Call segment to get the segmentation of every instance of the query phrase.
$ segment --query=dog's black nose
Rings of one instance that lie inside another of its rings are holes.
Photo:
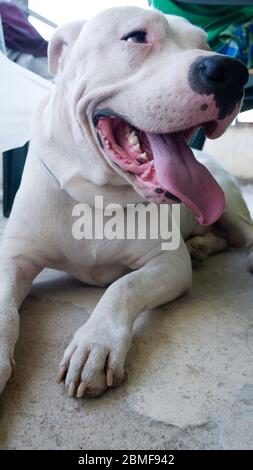
[[[230,114],[243,97],[244,91],[244,87],[248,80],[248,71],[246,66],[240,61],[236,59],[216,54],[205,57],[202,56],[196,59],[194,63],[190,67],[188,75],[189,86],[196,92],[201,95],[213,95],[220,112],[219,119],[223,119],[226,115]]]
[[[240,61],[236,59],[219,55],[210,57],[206,57],[199,61],[198,68],[199,78],[202,82],[206,82],[207,85],[215,88],[217,87],[230,85],[235,87],[242,88],[247,83],[248,79],[248,71],[245,65]]]

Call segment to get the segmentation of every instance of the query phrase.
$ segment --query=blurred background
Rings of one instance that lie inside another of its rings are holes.
[[[101,10],[115,6],[137,5],[142,8],[148,8],[148,0],[93,0],[90,2],[87,0],[72,0],[71,2],[58,0],[29,0],[29,6],[30,9],[48,18],[52,21],[59,25],[71,20],[79,18],[90,18],[95,15]],[[49,39],[52,33],[52,28],[35,18],[30,16],[29,20],[41,34],[44,38]],[[28,1],[25,1],[26,5]]]

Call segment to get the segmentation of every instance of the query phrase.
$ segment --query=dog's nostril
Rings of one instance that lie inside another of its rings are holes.
[[[203,58],[198,61],[197,70],[197,74],[203,83],[205,83],[209,86],[216,88],[220,86],[230,85],[239,89],[243,88],[246,83],[248,79],[248,72],[246,67],[243,63],[236,59],[219,55],[215,55]]]
[[[210,81],[217,85],[223,85],[228,83],[231,79],[232,71],[229,63],[225,57],[225,59],[221,58],[221,60],[214,60],[214,58],[205,58],[199,65],[199,71],[203,79]]]

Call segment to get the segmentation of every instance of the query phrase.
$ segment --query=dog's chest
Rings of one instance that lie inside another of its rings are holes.
[[[160,251],[160,244],[158,240],[100,240],[75,240],[70,237],[68,242],[64,243],[64,261],[60,268],[68,272],[77,278],[85,282],[97,285],[104,285],[109,284],[128,272],[133,269],[137,269],[145,264],[152,256],[156,256]]]
[[[103,285],[111,283],[128,271],[140,268],[153,257],[161,254],[161,246],[163,241],[158,230],[157,238],[149,238],[150,232],[154,225],[147,227],[147,236],[145,236],[143,224],[153,222],[150,217],[139,218],[139,225],[137,216],[135,234],[133,239],[130,239],[126,230],[122,231],[122,224],[110,224],[112,230],[106,231],[106,227],[97,220],[92,210],[92,219],[88,222],[93,226],[91,231],[87,225],[87,217],[77,216],[73,216],[73,203],[60,212],[63,220],[59,221],[58,227],[62,227],[57,236],[64,259],[63,265],[59,267],[85,282],[97,285]],[[181,228],[184,228],[182,236],[187,238],[192,229],[192,220],[189,220],[189,216],[188,211],[183,209],[182,214]],[[168,215],[166,215],[166,221],[167,227],[171,226]],[[155,222],[160,226],[159,216]],[[127,220],[125,220],[124,227],[127,225]],[[108,218],[104,219],[108,224]],[[97,222],[99,226],[95,227]],[[86,223],[86,232],[84,229]]]

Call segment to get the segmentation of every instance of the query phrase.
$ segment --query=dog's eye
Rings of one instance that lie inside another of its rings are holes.
[[[136,31],[134,31],[127,34],[126,36],[122,37],[122,40],[129,42],[140,43],[147,43],[147,35],[146,31],[140,30]]]

